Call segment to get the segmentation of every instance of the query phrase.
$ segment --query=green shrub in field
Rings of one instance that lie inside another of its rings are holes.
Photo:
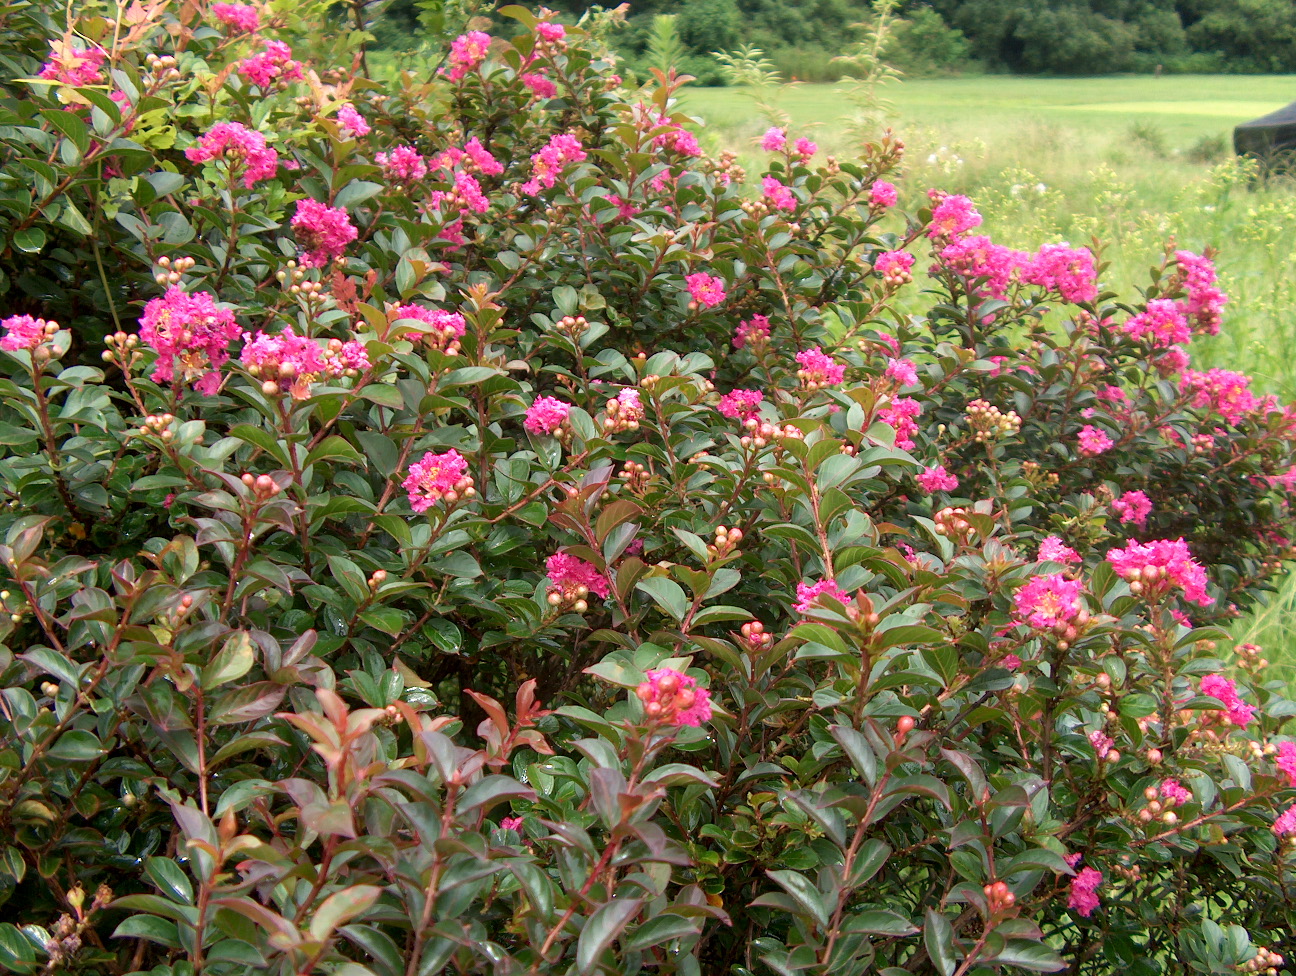
[[[1171,249],[1146,286],[1121,298],[1089,250],[1056,243],[1018,252],[982,236],[972,200],[936,190],[918,213],[900,213],[890,177],[904,149],[888,137],[851,162],[823,158],[810,140],[771,128],[761,175],[703,155],[666,72],[647,102],[625,94],[599,41],[604,17],[573,27],[506,7],[522,30],[507,42],[475,28],[449,40],[433,70],[385,86],[312,67],[310,47],[350,65],[349,42],[319,28],[324,5],[283,14],[240,4],[86,7],[66,25],[22,3],[6,7],[0,110],[0,333],[0,904],[0,968],[21,974],[741,974],[1226,973],[1276,969],[1293,914],[1296,742],[1282,732],[1295,707],[1219,626],[1263,592],[1290,546],[1296,415],[1233,372],[1188,370],[1184,346],[1220,329],[1224,303],[1209,256]]]

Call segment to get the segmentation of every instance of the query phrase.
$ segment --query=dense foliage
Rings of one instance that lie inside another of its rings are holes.
[[[934,190],[921,213],[896,210],[903,145],[882,136],[857,161],[824,160],[810,140],[771,128],[761,176],[703,155],[686,119],[671,112],[672,77],[639,94],[623,89],[603,46],[607,17],[573,28],[509,7],[521,30],[507,42],[472,28],[448,41],[434,67],[389,87],[317,73],[305,50],[362,65],[301,3],[289,15],[236,4],[89,5],[69,24],[15,1],[4,6],[0,130],[1,331],[0,590],[0,968],[19,973],[155,974],[722,973],[1277,972],[1296,884],[1296,742],[1282,730],[1295,710],[1253,646],[1231,647],[1218,624],[1256,599],[1291,549],[1296,414],[1231,372],[1192,368],[1186,346],[1225,318],[1210,257],[1168,248],[1149,285],[1122,298],[1104,286],[1100,253],[1060,243],[1018,253],[980,235],[973,201]]]

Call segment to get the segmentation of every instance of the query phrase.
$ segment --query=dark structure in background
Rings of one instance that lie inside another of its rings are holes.
[[[1285,107],[1255,120],[1237,125],[1234,130],[1234,148],[1237,155],[1251,155],[1267,160],[1279,154],[1289,154],[1296,151],[1296,101]]]

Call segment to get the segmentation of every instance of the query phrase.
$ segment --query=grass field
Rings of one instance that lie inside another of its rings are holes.
[[[1231,156],[1232,127],[1296,101],[1296,76],[1189,76],[1052,79],[986,76],[904,81],[883,90],[895,111],[889,123],[908,146],[903,192],[912,206],[931,185],[971,195],[986,218],[987,233],[1006,244],[1032,248],[1044,241],[1101,242],[1103,258],[1111,263],[1104,278],[1123,294],[1146,282],[1147,269],[1158,262],[1168,238],[1189,249],[1217,248],[1222,283],[1231,298],[1220,337],[1193,343],[1195,363],[1250,372],[1257,387],[1296,401],[1296,181],[1273,180],[1259,187]],[[751,170],[764,161],[755,144],[768,124],[740,90],[687,88],[681,108],[706,120],[709,140],[743,154]],[[808,135],[843,160],[853,154],[844,124],[852,107],[832,85],[795,85],[780,90],[774,104],[791,117],[794,135]],[[1296,576],[1294,572],[1271,602],[1237,623],[1236,638],[1263,646],[1277,676],[1296,690]]]

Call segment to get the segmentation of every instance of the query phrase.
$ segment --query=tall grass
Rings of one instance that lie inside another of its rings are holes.
[[[1191,250],[1216,249],[1221,282],[1231,299],[1219,337],[1194,340],[1192,352],[1198,366],[1222,366],[1250,373],[1256,388],[1296,401],[1296,180],[1258,180],[1255,168],[1231,156],[1231,126],[1276,109],[1296,97],[1296,78],[1202,76],[1171,78],[1036,79],[989,77],[908,81],[887,91],[897,110],[891,125],[906,142],[905,204],[916,208],[931,185],[971,195],[986,218],[985,231],[1001,243],[1031,249],[1043,241],[1098,242],[1106,269],[1104,279],[1124,293],[1146,283],[1149,267],[1160,263],[1167,241]],[[1264,603],[1234,625],[1236,639],[1263,647],[1275,675],[1296,690],[1296,575],[1293,571]],[[767,126],[739,90],[690,90],[683,109],[706,120],[713,143],[739,152],[750,170],[764,163],[754,146]],[[776,104],[792,118],[797,135],[811,133],[825,151],[844,159],[852,155],[844,103],[829,84],[786,87]]]

